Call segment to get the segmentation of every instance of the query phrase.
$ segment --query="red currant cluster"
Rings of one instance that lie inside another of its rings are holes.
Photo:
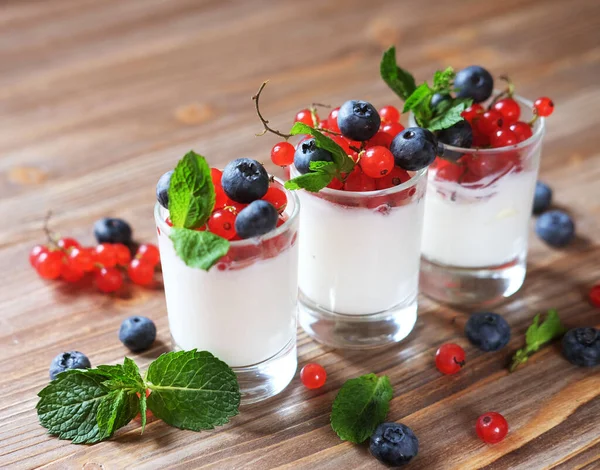
[[[320,129],[346,151],[349,156],[358,163],[350,174],[346,175],[343,182],[335,178],[327,187],[334,189],[348,191],[371,191],[390,188],[408,181],[411,177],[407,171],[395,165],[394,157],[389,149],[394,137],[405,128],[399,123],[400,113],[394,106],[385,106],[378,111],[381,121],[380,129],[372,138],[364,142],[354,141],[342,135],[338,123],[338,115],[339,107],[332,110],[326,119],[322,120],[314,110],[305,109],[298,112],[295,117],[295,122],[301,122],[312,127]],[[294,161],[295,148],[290,142],[279,142],[272,148],[271,157],[274,164],[283,167],[291,165]]]
[[[87,273],[93,273],[96,286],[101,291],[107,293],[116,291],[123,285],[125,271],[133,283],[143,286],[147,286],[153,284],[155,269],[160,261],[159,249],[154,244],[143,244],[139,246],[133,259],[130,250],[125,244],[118,244],[101,243],[94,247],[84,247],[76,240],[72,238],[61,238],[55,241],[52,238],[48,245],[36,245],[31,251],[29,257],[30,264],[35,268],[39,276],[45,279],[61,279],[70,283],[75,283],[83,279]]]

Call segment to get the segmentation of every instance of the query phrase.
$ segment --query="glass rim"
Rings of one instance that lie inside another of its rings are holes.
[[[288,206],[291,198],[293,204],[291,213],[287,219],[283,224],[266,234],[257,236],[242,240],[229,241],[230,245],[234,247],[256,246],[266,240],[269,240],[289,230],[292,224],[298,217],[300,209],[300,203],[297,194],[285,188],[282,180],[278,178],[272,177],[281,187],[288,198]],[[172,229],[161,216],[161,210],[168,211],[158,201],[155,203],[154,214],[155,220],[157,227],[168,235]]]

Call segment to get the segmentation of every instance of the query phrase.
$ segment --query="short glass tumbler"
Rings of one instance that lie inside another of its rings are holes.
[[[326,188],[317,193],[300,190],[299,195],[302,207],[301,217],[299,276],[299,321],[304,330],[312,337],[323,344],[337,348],[364,349],[401,341],[411,332],[416,322],[421,237],[427,169],[415,173],[409,182],[387,189],[368,192],[349,192]],[[292,167],[292,177],[299,173]]]
[[[445,146],[444,157],[455,161],[438,158],[430,168],[426,195],[421,268],[421,290],[425,295],[443,303],[471,306],[487,306],[499,303],[519,290],[525,279],[530,216],[540,160],[542,139],[544,132],[544,118],[536,120],[531,137],[523,142],[507,147],[488,149],[469,149]],[[532,103],[518,97],[513,97],[520,105],[522,122],[532,119]]]
[[[177,255],[169,235],[172,229],[166,222],[168,210],[156,203],[155,213],[169,323],[174,349],[181,350],[199,349],[209,351],[230,366],[236,372],[242,395],[242,404],[254,403],[275,395],[283,390],[294,377],[297,366],[296,340],[298,249],[297,237],[299,204],[296,194],[285,190],[288,200],[284,215],[288,218],[282,225],[264,236],[231,242],[229,253],[208,271],[188,267]]]

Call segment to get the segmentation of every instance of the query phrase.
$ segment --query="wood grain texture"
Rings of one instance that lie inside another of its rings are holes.
[[[509,355],[522,344],[524,331],[534,314],[555,306],[568,326],[600,325],[600,312],[585,301],[586,290],[600,279],[600,3],[588,0],[418,1],[353,1],[83,0],[4,0],[0,5],[0,207],[4,222],[0,229],[0,468],[297,468],[302,469],[381,468],[364,447],[341,442],[329,428],[329,411],[334,397],[344,380],[368,372],[390,375],[395,393],[388,418],[409,424],[420,438],[421,450],[411,469],[600,469],[600,372],[569,366],[555,344],[539,352],[525,368],[510,376],[504,367]],[[216,167],[235,157],[251,156],[266,162],[275,138],[254,136],[260,129],[250,98],[264,78],[272,81],[264,96],[264,111],[276,126],[286,128],[295,112],[313,101],[335,103],[362,97],[380,106],[396,100],[377,75],[381,50],[395,42],[402,63],[423,80],[439,67],[482,64],[497,74],[510,74],[523,96],[549,95],[558,103],[543,146],[542,177],[555,188],[556,204],[571,211],[577,223],[578,240],[566,250],[550,250],[532,236],[527,280],[521,292],[499,309],[514,329],[509,348],[488,355],[475,350],[446,318],[454,311],[422,298],[416,330],[404,343],[367,353],[324,349],[299,332],[300,366],[316,360],[328,370],[328,383],[319,391],[307,391],[296,378],[283,394],[265,403],[245,408],[231,424],[214,432],[188,433],[152,420],[141,437],[139,422],[132,422],[111,441],[92,446],[76,446],[47,436],[35,415],[36,394],[47,382],[48,364],[59,351],[77,349],[86,352],[94,364],[116,363],[127,353],[116,334],[122,318],[136,313],[152,317],[158,325],[160,342],[149,352],[133,356],[143,367],[169,347],[163,291],[133,288],[118,297],[103,296],[87,285],[73,291],[57,282],[46,283],[36,277],[26,260],[30,247],[43,239],[40,224],[47,210],[54,210],[53,228],[92,244],[91,225],[99,217],[113,215],[130,220],[138,240],[154,241],[152,210],[155,180],[190,148],[205,154]],[[509,437],[499,445],[485,446],[474,436],[474,418],[491,409],[503,412],[511,426]],[[436,347],[449,339],[465,346],[470,364],[457,376],[441,377],[431,363]]]

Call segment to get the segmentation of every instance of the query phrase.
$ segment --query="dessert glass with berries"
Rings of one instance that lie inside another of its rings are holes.
[[[154,212],[158,236],[170,330],[174,348],[186,350],[196,349],[209,351],[227,363],[236,372],[244,404],[261,401],[282,391],[292,379],[297,368],[296,333],[298,245],[297,238],[299,205],[297,196],[283,187],[282,183],[268,176],[261,163],[248,159],[238,159],[229,163],[223,171],[210,169],[215,195],[207,220],[194,229],[177,228],[173,216],[173,199],[181,189],[182,179],[178,180],[178,188],[173,188],[178,169],[160,182],[157,188],[158,202]],[[198,238],[182,249],[182,238],[177,232]],[[213,240],[222,244],[223,250],[210,252]],[[205,250],[196,257],[186,255],[186,250]],[[204,264],[207,255],[212,260]]]

